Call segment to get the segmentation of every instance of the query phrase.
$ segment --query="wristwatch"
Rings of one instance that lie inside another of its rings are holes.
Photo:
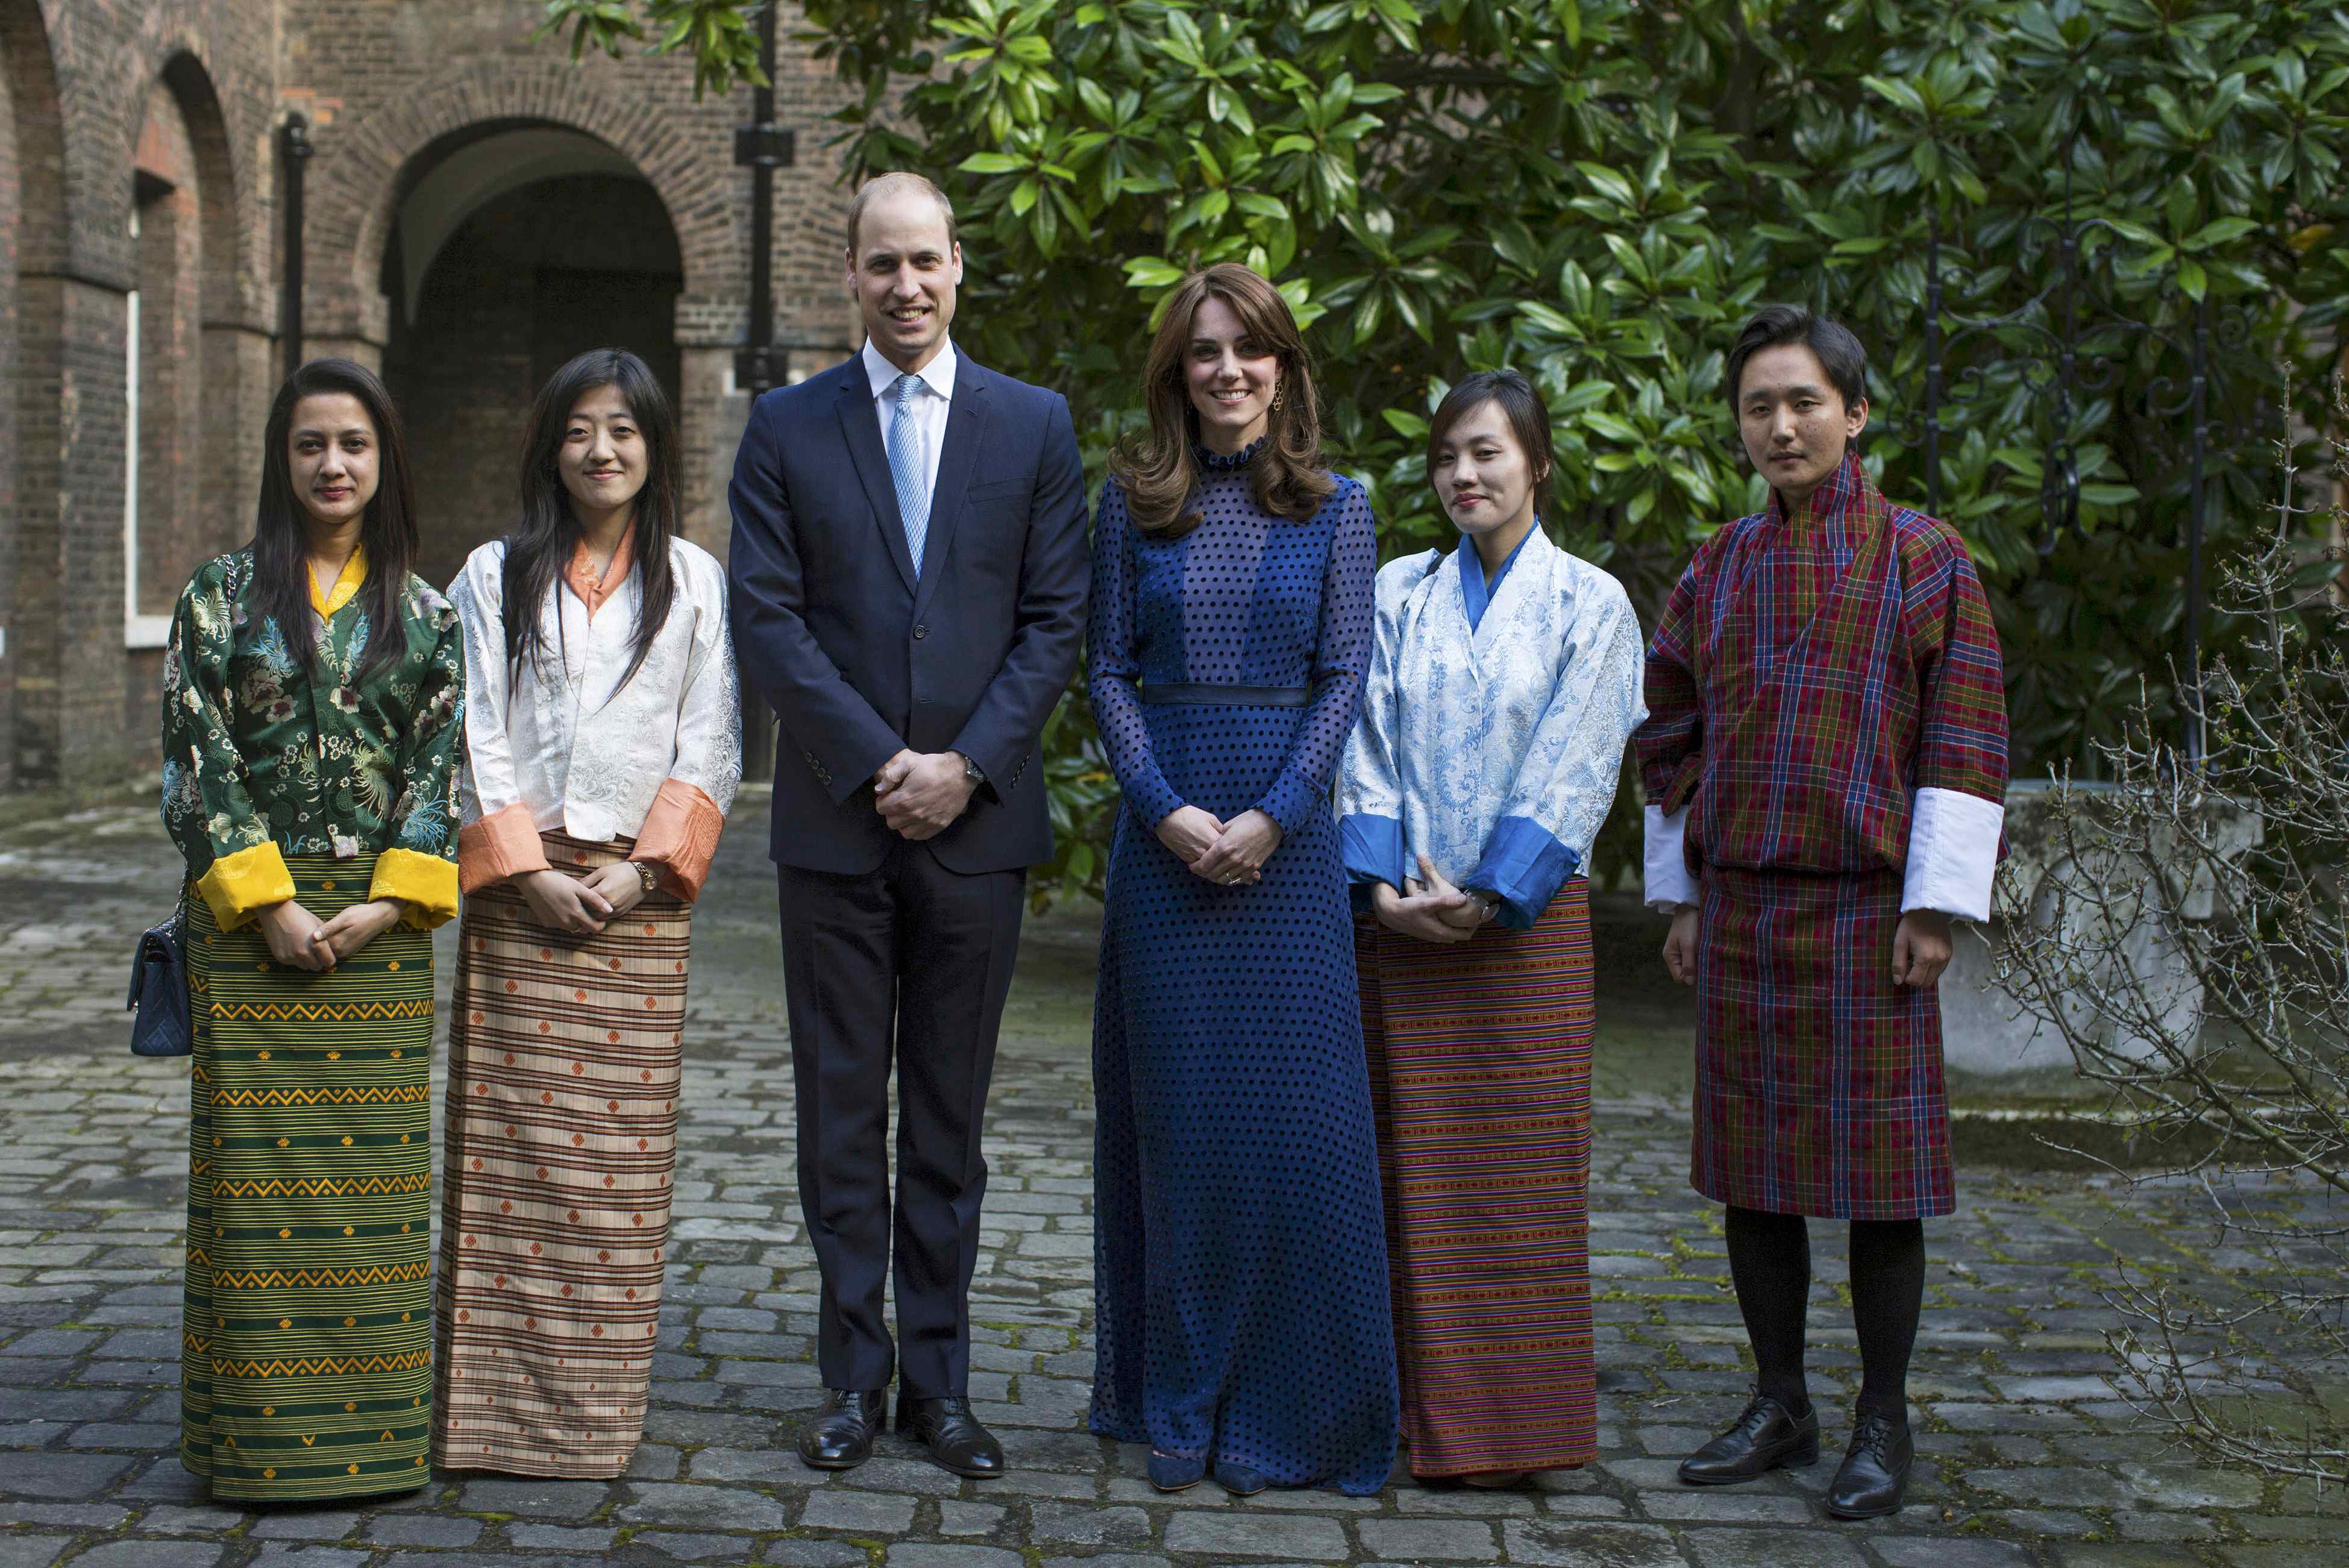
[[[968,754],[957,753],[962,756],[963,765],[963,777],[974,789],[986,785],[987,778],[983,770]]]
[[[632,860],[627,862],[636,872],[639,878],[643,894],[648,896],[659,889],[659,871],[651,861]]]
[[[1488,923],[1495,919],[1503,907],[1501,900],[1489,892],[1476,890],[1471,892],[1469,895],[1478,907],[1481,918]]]

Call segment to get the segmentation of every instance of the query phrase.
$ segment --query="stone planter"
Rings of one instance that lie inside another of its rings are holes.
[[[2008,991],[1996,978],[1995,945],[2006,936],[2006,918],[1996,913],[1987,927],[1962,923],[1956,928],[1953,960],[1940,984],[1946,1064],[1955,1071],[1993,1077],[2071,1070],[2073,1051],[2053,1016]],[[2161,1036],[2190,1038],[2199,1029],[2202,989],[2183,964],[2174,934],[2176,919],[2204,920],[2212,913],[2214,890],[2206,875],[2187,890],[2174,915],[2165,915],[2149,886],[2114,912],[2121,929],[2108,944],[2109,963],[2094,979],[2103,986],[2140,984]],[[2109,873],[2091,845],[2076,855],[2063,842],[2054,787],[2043,780],[2012,784],[2005,802],[2009,857],[2001,870],[2001,911],[2020,903],[2035,923],[2056,919],[2059,891]],[[2118,1054],[2141,1058],[2156,1047],[2147,1032],[2096,1018],[2084,1001],[2067,1005],[2070,1023]],[[2261,841],[2262,823],[2254,812],[2221,807],[2213,819],[2222,852],[2232,858],[2246,854]],[[2085,936],[2092,915],[2075,904],[2063,912],[2073,936]],[[2075,798],[2110,794],[2116,785],[2072,785]]]

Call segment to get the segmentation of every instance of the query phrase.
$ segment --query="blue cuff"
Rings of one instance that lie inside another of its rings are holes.
[[[1512,929],[1531,929],[1561,887],[1577,871],[1579,858],[1532,819],[1506,816],[1498,820],[1488,836],[1480,861],[1460,885],[1465,890],[1491,892],[1503,904],[1495,923]]]
[[[1124,787],[1125,802],[1147,830],[1154,830],[1158,824],[1185,803],[1172,789],[1157,769],[1150,765]]]
[[[1374,814],[1348,814],[1340,819],[1341,854],[1348,882],[1362,886],[1384,881],[1401,892],[1405,874],[1402,828],[1398,819]]]
[[[1278,823],[1285,838],[1295,837],[1310,820],[1316,807],[1326,806],[1330,793],[1326,784],[1319,785],[1291,770],[1284,770],[1265,795],[1254,803],[1253,809],[1262,810]]]

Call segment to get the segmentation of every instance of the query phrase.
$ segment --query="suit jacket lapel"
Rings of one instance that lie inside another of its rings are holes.
[[[923,566],[916,592],[916,614],[926,605],[946,564],[978,452],[983,449],[988,423],[985,372],[966,356],[957,367],[956,391],[950,406],[931,505]]]
[[[837,407],[845,441],[893,563],[910,592],[916,585],[916,578],[870,385],[861,356],[849,360],[843,376]]]

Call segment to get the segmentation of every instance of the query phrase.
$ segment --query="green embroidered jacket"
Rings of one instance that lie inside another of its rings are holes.
[[[294,896],[285,856],[374,857],[370,897],[404,900],[411,924],[435,926],[457,913],[458,770],[464,686],[461,625],[454,609],[424,581],[410,574],[392,634],[405,639],[405,656],[362,680],[353,678],[372,635],[364,552],[356,551],[333,591],[323,596],[311,584],[316,653],[314,674],[305,677],[275,619],[248,610],[253,568],[250,549],[199,567],[179,600],[171,630],[162,688],[163,818],[194,882],[224,929],[244,923],[258,910]]]

